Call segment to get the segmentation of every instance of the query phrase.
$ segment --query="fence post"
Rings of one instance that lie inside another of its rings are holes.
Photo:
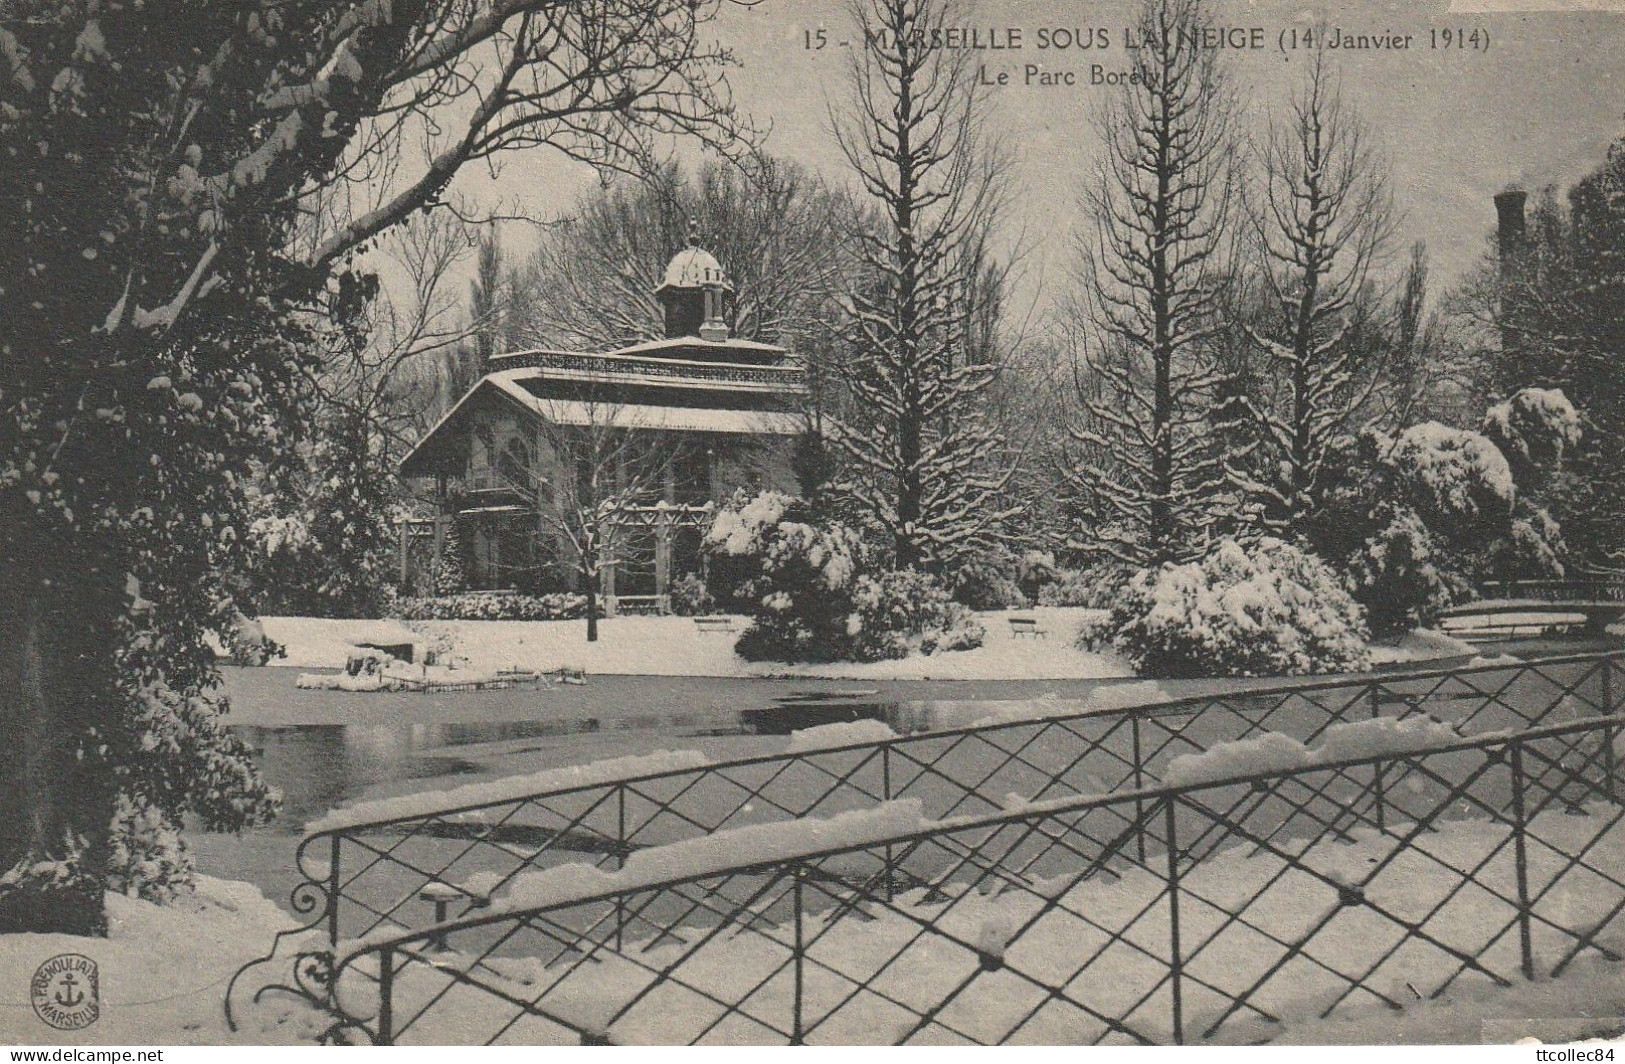
[[[1385,812],[1385,777],[1384,762],[1380,761],[1373,762],[1373,791],[1375,806],[1375,818],[1377,830],[1386,831]],[[1368,697],[1371,719],[1375,720],[1381,716],[1381,684],[1372,684],[1368,690]]]
[[[798,863],[793,870],[794,939],[793,960],[793,976],[794,984],[791,1045],[803,1045],[804,1025],[803,1005],[804,991],[804,931],[803,908],[803,869]]]
[[[1615,778],[1616,772],[1616,754],[1615,750],[1616,728],[1611,724],[1603,728],[1605,780],[1605,793],[1609,801],[1617,802]],[[1602,701],[1604,713],[1611,717],[1616,714],[1612,677],[1613,659],[1610,655],[1601,659],[1601,671]]]
[[[888,802],[893,798],[891,774],[890,753],[890,742],[882,744],[881,750],[882,766],[882,781],[883,799]],[[884,849],[884,889],[887,902],[894,902],[893,869],[894,854],[893,847],[889,842]]]
[[[617,785],[616,870],[624,869],[627,859],[626,818],[626,789],[624,783]],[[615,928],[615,946],[617,953],[624,949],[625,901],[623,894],[617,894],[615,902],[616,923]]]
[[[327,894],[327,918],[330,947],[336,947],[339,937],[339,901],[341,886],[340,858],[341,846],[341,836],[336,833],[331,838],[329,866],[329,880]]]
[[[1167,873],[1171,956],[1170,954],[1170,983],[1174,1040],[1176,1044],[1183,1045],[1182,979],[1183,971],[1181,952],[1178,892],[1179,876],[1176,831],[1176,803],[1172,794],[1164,797],[1165,821],[1167,840]]]
[[[1515,741],[1509,745],[1511,763],[1515,869],[1517,890],[1519,935],[1523,976],[1527,979],[1534,978],[1534,963],[1531,938],[1531,907],[1528,884],[1526,841],[1525,777],[1522,758],[1522,744]]]
[[[386,947],[379,952],[379,1001],[377,1039],[378,1045],[393,1045],[393,1008],[392,998],[394,967],[394,950]]]
[[[1133,789],[1137,792],[1143,788],[1143,777],[1141,723],[1141,717],[1136,713],[1131,718]],[[1135,801],[1138,857],[1142,865],[1146,859],[1145,826],[1145,812],[1143,799],[1136,797]]]

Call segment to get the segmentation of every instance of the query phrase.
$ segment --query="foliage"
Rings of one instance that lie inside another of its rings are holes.
[[[928,654],[976,648],[982,644],[986,631],[965,606],[953,601],[933,576],[913,569],[859,576],[852,589],[853,612],[848,616],[847,631],[850,637],[850,660],[871,661],[904,658],[915,652]]]
[[[1465,298],[1471,317],[1495,327],[1489,363],[1490,391],[1508,394],[1525,388],[1562,389],[1587,429],[1567,460],[1577,477],[1550,501],[1576,555],[1593,569],[1616,569],[1625,563],[1625,139],[1615,139],[1601,164],[1560,197],[1551,188],[1534,200],[1525,233],[1511,233]]]
[[[717,606],[709,591],[705,580],[696,573],[686,573],[670,584],[668,591],[671,612],[678,616],[695,616],[708,614],[714,612]]]
[[[1108,609],[1115,605],[1121,592],[1138,570],[1114,559],[1106,559],[1082,570],[1062,571],[1057,580],[1045,586],[1039,594],[1038,601],[1040,605]]]
[[[1018,583],[1019,560],[1010,550],[997,548],[967,557],[949,571],[946,580],[953,600],[977,611],[1027,607],[1031,601]]]
[[[0,901],[0,928],[94,930],[116,793],[156,805],[173,821],[188,807],[212,827],[243,828],[270,810],[245,746],[221,728],[209,634],[225,629],[240,606],[235,575],[251,568],[247,485],[288,456],[304,418],[307,388],[333,307],[364,292],[350,267],[357,253],[415,212],[434,208],[459,167],[516,148],[548,144],[609,169],[642,165],[657,134],[691,132],[731,151],[737,128],[722,79],[728,56],[705,33],[719,3],[664,0],[584,5],[286,0],[19,3],[0,24],[0,200],[7,204],[0,250],[0,419],[0,696],[23,738],[0,754],[0,867],[39,868],[67,862],[68,840],[85,839],[79,872],[49,882],[83,897],[37,908]]]
[[[983,634],[963,606],[954,603],[935,578],[917,571],[877,571],[873,554],[856,531],[829,520],[816,520],[803,501],[766,491],[755,497],[738,496],[719,512],[705,540],[715,570],[729,562],[742,579],[735,592],[746,601],[753,621],[737,642],[736,651],[749,660],[818,661],[868,661],[978,646]]]
[[[158,904],[166,904],[180,894],[191,890],[195,882],[195,866],[177,827],[151,808],[138,808],[126,797],[120,797],[110,838],[111,849],[107,865],[108,889]]]
[[[1341,447],[1332,466],[1339,472],[1326,495],[1323,512],[1307,524],[1307,537],[1317,551],[1342,569],[1356,597],[1367,607],[1372,629],[1383,636],[1432,619],[1439,610],[1470,597],[1476,584],[1486,580],[1562,576],[1565,550],[1558,524],[1541,504],[1539,486],[1552,477],[1554,465],[1573,444],[1571,409],[1557,396],[1520,394],[1492,408],[1485,425],[1514,454],[1515,465],[1489,435],[1426,422],[1391,435],[1370,430]]]
[[[1295,675],[1361,670],[1369,666],[1363,610],[1340,584],[1332,570],[1313,554],[1274,538],[1264,537],[1248,548],[1224,538],[1203,561],[1140,570],[1123,589],[1107,617],[1084,625],[1079,635],[1079,644],[1094,649],[1109,648],[1126,657],[1142,675],[1157,677]]]
[[[473,591],[427,597],[405,597],[398,599],[394,606],[394,615],[404,620],[498,620],[531,621],[573,619],[585,616],[587,600],[584,595],[564,593],[537,596],[503,592]]]

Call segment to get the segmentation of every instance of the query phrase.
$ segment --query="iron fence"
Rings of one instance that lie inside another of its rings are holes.
[[[1260,1040],[1289,1019],[1389,1010],[1415,1000],[1564,973],[1588,957],[1618,962],[1625,947],[1625,813],[1616,801],[1615,752],[1624,717],[1609,716],[1277,768],[1251,768],[1118,794],[1060,798],[864,836],[862,817],[806,826],[770,856],[673,846],[661,857],[667,876],[634,868],[604,877],[554,872],[541,892],[518,891],[481,913],[310,954],[307,987],[335,1016],[335,1031],[377,1042],[976,1043],[1043,1042],[1136,1043]],[[733,832],[747,850],[766,833]]]
[[[1272,730],[1312,743],[1334,724],[1373,717],[1423,714],[1448,723],[1466,736],[1618,711],[1620,654],[1593,653],[1452,669],[1434,669],[1334,681],[1298,682],[1096,712],[1039,707],[1028,719],[1002,720],[826,749],[729,760],[354,823],[308,835],[296,851],[303,882],[292,892],[295,911],[313,915],[330,943],[391,929],[411,930],[447,916],[474,915],[519,875],[558,864],[586,861],[606,870],[618,869],[637,851],[740,826],[838,814],[898,799],[916,798],[931,818],[997,813],[1013,797],[1028,801],[1142,789],[1158,782],[1169,759]]]

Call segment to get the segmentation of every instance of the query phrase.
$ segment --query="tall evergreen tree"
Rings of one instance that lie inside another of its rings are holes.
[[[895,566],[937,568],[998,541],[1011,511],[1001,506],[1000,493],[1011,476],[1002,441],[989,422],[984,405],[999,369],[984,316],[975,312],[988,295],[986,241],[1002,204],[1004,157],[983,136],[983,105],[963,53],[932,47],[930,40],[955,18],[953,6],[934,0],[865,0],[854,7],[861,49],[855,49],[851,71],[852,106],[836,128],[841,147],[867,198],[867,209],[853,236],[861,266],[846,299],[845,345],[852,410],[837,437],[849,465],[842,486],[891,542]]]
[[[1239,398],[1260,432],[1261,452],[1246,485],[1261,503],[1263,525],[1275,533],[1292,530],[1317,506],[1326,464],[1370,412],[1369,402],[1384,376],[1370,345],[1360,344],[1362,300],[1372,268],[1392,233],[1393,214],[1381,162],[1370,147],[1368,133],[1343,102],[1323,50],[1310,55],[1303,83],[1284,116],[1274,118],[1257,146],[1257,191],[1246,196],[1250,244],[1260,262],[1267,309],[1245,331],[1268,363],[1260,387]]]
[[[1085,416],[1075,430],[1076,441],[1107,460],[1079,464],[1069,472],[1100,508],[1089,536],[1098,549],[1135,566],[1187,559],[1203,552],[1211,529],[1233,498],[1223,465],[1214,417],[1222,374],[1210,346],[1222,326],[1221,297],[1228,275],[1226,226],[1232,214],[1233,95],[1217,51],[1200,44],[1212,21],[1201,0],[1148,0],[1131,32],[1141,44],[1134,57],[1137,79],[1098,110],[1096,127],[1104,149],[1098,171],[1085,188],[1084,205],[1094,223],[1081,240],[1083,299],[1076,316],[1096,327],[1088,368],[1100,378],[1098,390],[1083,403]]]

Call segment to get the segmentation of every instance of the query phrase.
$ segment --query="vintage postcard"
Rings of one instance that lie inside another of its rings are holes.
[[[5,0],[0,23],[0,1043],[49,1050],[235,1045],[1371,1045],[1567,1043],[1625,1035],[1625,1],[1549,0]]]

